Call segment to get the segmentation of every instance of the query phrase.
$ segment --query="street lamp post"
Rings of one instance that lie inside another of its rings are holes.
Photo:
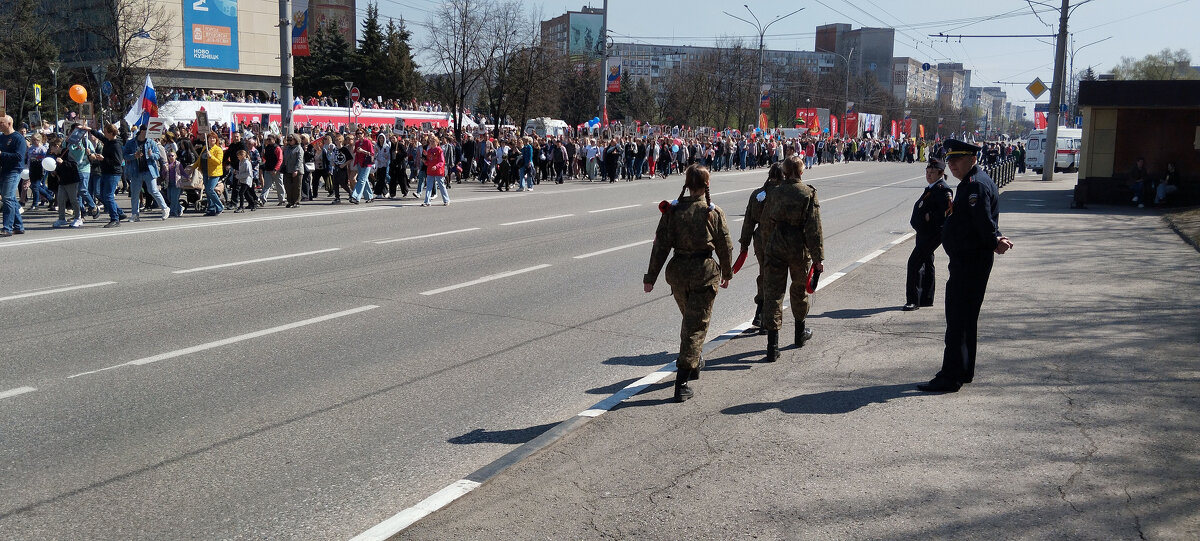
[[[1077,52],[1089,46],[1111,39],[1113,35],[1075,48],[1073,42],[1073,34],[1070,35],[1071,44],[1069,56],[1070,86],[1068,91],[1070,94],[1070,100],[1073,116],[1078,116],[1076,81],[1075,80],[1075,72],[1073,68],[1074,57]]]
[[[60,121],[59,114],[57,76],[57,71],[61,68],[61,63],[57,61],[50,61],[49,67],[53,75],[53,88],[55,108],[55,133],[57,133],[59,129],[59,123]]]
[[[758,80],[758,88],[761,92],[763,81],[764,55],[764,44],[765,34],[768,28],[775,23],[802,11],[804,8],[799,9],[785,15],[777,17],[765,25],[763,25],[750,9],[747,4],[743,4],[754,20],[753,22],[728,12],[722,12],[727,15],[755,27],[759,34],[759,54],[758,65],[759,69]],[[755,103],[751,110],[752,112],[758,110],[759,106],[760,95],[755,91]],[[756,120],[758,115],[755,113]]]
[[[851,48],[847,55],[842,55],[835,52],[831,52],[828,54],[832,54],[842,59],[846,65],[846,69],[844,95],[844,101],[842,119],[842,131],[845,132],[845,125],[846,113],[849,108],[848,103],[848,85],[850,77],[850,57],[851,59],[855,48],[851,47]]]

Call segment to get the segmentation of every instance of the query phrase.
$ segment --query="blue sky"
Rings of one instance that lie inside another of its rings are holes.
[[[1028,105],[1034,101],[1023,88],[1037,76],[1050,83],[1053,73],[1053,39],[1018,38],[1004,39],[967,38],[950,40],[931,38],[927,34],[1052,34],[1057,32],[1058,12],[1038,3],[1059,5],[1062,0],[1037,0],[1031,5],[1040,12],[1037,16],[1025,0],[1000,0],[989,2],[964,2],[960,0],[885,0],[717,1],[713,0],[667,1],[609,0],[609,28],[617,41],[674,44],[711,45],[722,36],[744,37],[749,42],[757,42],[757,31],[747,24],[724,14],[723,10],[749,19],[745,3],[763,23],[802,7],[803,11],[771,26],[765,44],[772,49],[813,50],[815,27],[831,23],[897,28],[895,56],[910,56],[932,62],[960,62],[973,71],[972,86],[996,86],[995,81],[1023,83],[1019,85],[1003,85],[1011,102]],[[1070,2],[1079,5],[1070,19],[1069,30],[1074,33],[1076,72],[1090,65],[1102,73],[1118,63],[1122,56],[1142,57],[1167,48],[1189,50],[1195,65],[1200,65],[1200,0],[1093,0]],[[434,24],[431,13],[438,0],[378,0],[381,15]],[[539,10],[544,20],[587,5],[602,7],[602,1],[525,0],[531,14]],[[424,42],[426,27],[413,25],[416,45]],[[360,18],[368,0],[359,0]]]

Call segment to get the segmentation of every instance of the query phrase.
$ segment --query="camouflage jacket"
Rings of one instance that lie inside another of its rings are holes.
[[[663,213],[658,225],[648,270],[643,279],[643,283],[654,284],[673,248],[676,252],[667,273],[667,283],[674,285],[698,285],[715,284],[722,278],[727,280],[732,278],[732,243],[724,212],[714,204],[710,210],[702,197],[688,196],[680,199],[674,206]],[[715,252],[718,261],[707,263]]]
[[[788,178],[770,192],[766,199],[761,219],[763,224],[766,256],[789,260],[810,256],[813,261],[820,261],[824,259],[822,231],[818,201],[815,188],[806,185],[798,178]]]

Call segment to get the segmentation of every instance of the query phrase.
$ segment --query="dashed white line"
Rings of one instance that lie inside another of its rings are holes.
[[[523,224],[543,221],[562,218],[574,216],[574,214],[567,214],[561,215],[551,216],[527,220],[517,221],[499,224],[502,226],[506,226]]]
[[[6,391],[0,392],[0,399],[4,399],[35,391],[36,391],[36,388],[27,386],[11,389]]]
[[[76,290],[98,287],[116,284],[113,280],[104,282],[67,287],[63,287],[55,289],[43,290],[24,293],[4,297],[0,297],[0,302],[45,295]]]
[[[378,240],[369,242],[376,244],[385,244],[405,241],[422,239],[435,237],[479,230],[481,228],[476,227],[472,228],[463,229],[413,236],[409,237],[393,239]]]
[[[326,249],[290,254],[229,263],[208,266],[181,270],[173,271],[174,274],[182,274],[231,267],[286,259],[336,251],[340,250],[340,248],[330,248]]]
[[[602,250],[582,255],[574,256],[574,259],[583,259],[616,251],[654,242],[653,239],[640,241],[624,245]]]
[[[549,264],[543,264],[535,266],[486,276],[481,278],[462,283],[444,287],[420,293],[421,295],[428,296],[434,295],[458,289],[509,277],[546,268],[552,266]]]
[[[732,223],[740,222],[744,221],[745,217],[744,216],[742,217],[735,218],[729,221]]]
[[[147,357],[100,369],[68,376],[69,379],[105,371],[125,366],[139,366],[186,355],[289,330],[343,317],[378,308],[378,305],[368,305],[360,307],[279,326],[244,334],[220,340]]]
[[[597,213],[617,210],[621,210],[640,206],[640,204],[633,204],[629,205],[617,207],[602,209],[587,211],[590,213]]]
[[[842,198],[851,196],[895,185],[900,184],[914,180],[924,178],[923,176],[919,177],[915,177],[887,184],[853,192],[832,197],[822,200],[822,202],[827,202]]]

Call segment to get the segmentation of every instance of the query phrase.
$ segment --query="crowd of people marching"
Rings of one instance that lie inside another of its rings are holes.
[[[474,181],[504,191],[531,191],[542,182],[562,183],[568,180],[611,182],[669,176],[697,163],[716,171],[743,170],[769,166],[791,156],[800,156],[807,167],[853,161],[924,162],[936,147],[923,140],[906,140],[804,136],[796,138],[719,131],[703,137],[643,134],[604,138],[587,133],[576,136],[534,136],[509,132],[501,136],[465,133],[460,139],[447,129],[394,133],[391,127],[358,127],[353,133],[302,129],[302,133],[281,136],[257,126],[172,126],[160,139],[150,138],[144,130],[108,124],[99,129],[74,123],[61,134],[11,132],[20,143],[21,187],[10,206],[6,197],[3,236],[24,232],[21,213],[43,209],[59,216],[53,227],[82,227],[86,220],[107,216],[105,227],[119,227],[123,221],[139,221],[146,211],[164,220],[191,212],[214,216],[232,208],[233,212],[254,211],[267,203],[294,208],[305,202],[364,204],[383,198],[393,200],[413,195],[427,207],[436,197],[447,206],[451,185]],[[1020,153],[1018,146],[995,147],[996,157]],[[116,195],[125,194],[129,200],[123,205]]]

